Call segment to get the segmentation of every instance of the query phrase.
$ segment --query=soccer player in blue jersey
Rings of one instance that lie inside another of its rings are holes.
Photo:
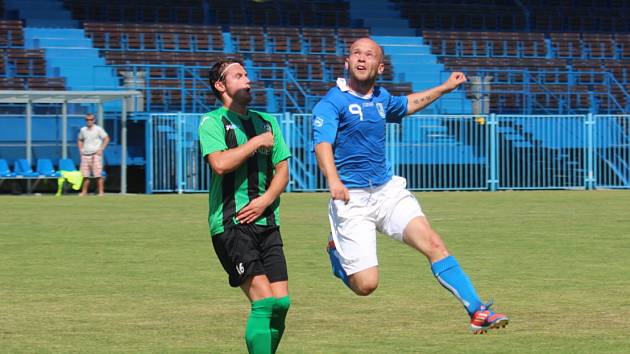
[[[385,122],[400,122],[404,116],[418,112],[443,95],[450,92],[467,80],[462,72],[455,72],[441,85],[422,92],[412,93],[406,96],[393,96],[385,89],[375,85],[376,77],[384,71],[383,49],[370,38],[361,38],[352,44],[345,64],[348,74],[348,80],[338,78],[336,87],[332,88],[313,108],[313,123],[315,152],[319,166],[327,179],[331,197],[329,205],[329,217],[331,228],[328,245],[328,250],[334,274],[358,295],[365,296],[370,294],[378,287],[379,275],[376,248],[376,229],[426,255],[431,265],[431,270],[441,285],[451,292],[465,307],[471,319],[470,328],[473,333],[484,333],[489,329],[505,327],[509,321],[507,316],[489,310],[490,304],[481,301],[468,277],[448,250],[442,239],[431,226],[414,196],[406,188],[406,179],[394,175],[385,155]]]

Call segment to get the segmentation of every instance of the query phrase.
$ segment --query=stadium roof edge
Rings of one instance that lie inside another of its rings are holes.
[[[14,90],[0,90],[0,103],[79,103],[103,103],[142,95],[140,91],[131,90],[119,91],[44,91],[30,90],[26,91]]]

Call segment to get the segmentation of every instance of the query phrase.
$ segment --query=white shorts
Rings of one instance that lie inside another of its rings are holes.
[[[350,275],[374,266],[378,265],[376,246],[376,230],[402,242],[403,230],[414,217],[425,216],[416,198],[406,189],[406,179],[395,175],[387,184],[374,188],[360,188],[350,189],[350,199],[347,205],[342,200],[331,200],[329,204],[329,218],[331,226],[331,237],[340,256],[340,261],[346,273]]]

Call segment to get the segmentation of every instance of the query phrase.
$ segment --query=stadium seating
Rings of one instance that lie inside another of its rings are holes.
[[[304,0],[294,1],[273,1],[255,2],[244,0],[211,0],[209,3],[216,22],[221,25],[275,26],[312,27],[349,27],[351,23],[349,12],[349,5],[348,1],[327,0],[308,1]]]
[[[0,48],[5,48],[24,47],[24,35],[21,21],[7,20],[0,20]]]
[[[627,93],[630,85],[624,63],[618,59],[616,39],[612,35],[579,33],[529,33],[507,32],[447,32],[425,31],[426,40],[432,47],[432,52],[437,55],[448,69],[465,71],[468,76],[492,76],[491,111],[499,113],[515,113],[528,107],[525,112],[562,113],[573,113],[586,112],[596,109],[600,112],[620,113],[629,105],[630,98]]]
[[[544,33],[538,33],[506,32],[464,31],[456,32],[448,31],[423,31],[422,35],[427,44],[431,45],[433,53],[440,56],[473,57],[509,57],[522,58],[526,57],[541,58],[545,58],[547,53]]]
[[[26,159],[19,159],[15,161],[14,165],[14,169],[15,177],[22,178],[34,178],[38,176],[39,175],[35,172],[34,172],[28,160]]]
[[[37,187],[41,181],[59,178],[61,176],[60,172],[55,170],[52,161],[49,159],[43,158],[36,161],[36,169],[34,172],[27,159],[18,159],[14,161],[14,167],[13,172],[9,169],[9,165],[6,159],[0,159],[0,185],[6,180],[20,180],[25,179],[34,181],[34,184],[29,184],[27,187],[29,193]],[[60,163],[60,170],[75,171],[74,163],[69,159],[63,159]]]
[[[343,73],[343,54],[352,40],[369,34],[369,28],[356,28],[361,23],[352,19],[349,1],[335,0],[302,1],[195,0],[154,2],[142,0],[133,1],[115,0],[63,0],[64,5],[82,25],[109,65],[130,64],[208,66],[219,56],[231,52],[252,63],[248,68],[259,77],[273,80],[280,75],[280,67],[288,67],[303,92],[310,96],[310,82],[327,81]],[[606,71],[612,73],[619,83],[606,90],[600,85],[592,87],[599,105],[610,109],[628,106],[628,99],[622,92],[628,88],[627,66],[617,61],[630,57],[630,37],[621,33],[628,27],[628,6],[625,2],[597,0],[572,2],[570,6],[562,2],[491,0],[462,1],[458,0],[436,1],[394,0],[390,1],[431,46],[432,50],[449,69],[512,70],[529,71],[533,69],[558,72],[576,70],[602,72],[596,80],[603,83]],[[1,21],[0,26],[0,48],[7,59],[0,66],[0,86],[9,89],[61,89],[66,85],[62,78],[49,78],[45,70],[45,60],[41,50],[24,48],[24,35],[19,21]],[[194,103],[212,99],[201,93],[191,93],[188,87],[202,87],[207,77],[202,71],[196,76],[178,77],[176,68],[160,69],[163,73],[158,77],[150,67],[148,104],[157,103],[147,108],[188,110],[192,107],[208,108]],[[256,101],[261,103],[278,85],[268,81],[256,88],[266,92],[257,94]],[[394,86],[391,65],[387,65],[382,81]],[[461,65],[446,58],[472,59]],[[563,92],[573,83],[568,80],[551,84],[564,84]],[[594,62],[574,64],[576,59]],[[122,67],[117,71],[121,74],[129,68]],[[263,67],[262,72],[256,73],[256,67]],[[487,58],[487,62],[479,62],[478,58]],[[546,81],[554,75],[543,75]],[[571,100],[586,101],[580,97]]]
[[[61,159],[59,160],[59,164],[58,166],[60,171],[73,171],[77,170],[73,160],[68,158],[64,158],[66,159]]]
[[[95,47],[110,50],[114,50],[167,51],[220,52],[225,48],[220,26],[183,25],[177,24],[137,24],[105,23],[85,22],[84,27],[88,37],[92,39]]]
[[[414,28],[436,30],[520,30],[524,29],[527,21],[526,17],[515,2],[507,0],[448,1],[430,0],[419,1],[409,0],[393,0],[397,5],[403,17],[409,20],[410,26]]]
[[[9,90],[65,90],[65,79],[58,77],[50,77],[50,73],[46,72],[46,63],[44,50],[40,49],[24,49],[24,33],[21,21],[5,20],[0,20],[0,54],[4,60],[0,60],[0,89]]]
[[[83,21],[86,31],[109,65],[118,65],[117,72],[140,70],[147,71],[147,109],[176,110],[189,111],[192,106],[204,111],[209,108],[195,103],[214,101],[207,93],[207,72],[202,68],[212,65],[219,56],[235,56],[245,60],[252,77],[263,81],[254,85],[254,107],[263,109],[276,106],[278,102],[293,102],[292,96],[299,97],[300,104],[311,102],[308,82],[333,80],[343,74],[343,56],[349,42],[370,32],[366,29],[351,29],[349,1],[333,0],[303,1],[290,2],[280,1],[254,2],[242,0],[211,0],[207,2],[210,11],[203,21],[215,23],[214,26],[201,25],[197,20],[178,21],[173,19],[161,19],[157,25],[153,18],[140,18],[139,13],[155,11],[170,3],[157,5],[151,2],[64,0],[76,20]],[[183,65],[194,68],[195,74],[181,77],[176,68],[138,68],[137,64],[146,65]],[[204,0],[189,0],[171,5],[201,10]],[[284,78],[283,69],[287,67],[294,77],[291,85],[278,85],[276,80]],[[392,71],[389,67],[382,77],[387,81],[392,80]],[[221,25],[229,34],[229,42],[224,44]],[[285,108],[291,110],[302,109],[293,105]],[[188,87],[200,87],[194,92]]]
[[[36,172],[40,178],[47,177],[49,177],[56,178],[60,176],[59,172],[55,171],[51,160],[49,159],[38,159],[37,161]]]
[[[207,74],[202,67],[210,65],[230,47],[236,55],[251,63],[252,76],[264,82],[255,85],[256,92],[255,103],[264,103],[270,92],[279,100],[277,79],[281,77],[283,68],[290,70],[300,87],[307,95],[318,94],[322,91],[310,92],[311,87],[323,87],[312,82],[329,81],[343,74],[343,57],[345,49],[352,40],[370,34],[366,28],[350,28],[335,22],[336,28],[311,28],[314,22],[323,23],[328,13],[337,13],[336,18],[348,18],[343,23],[350,24],[347,1],[327,1],[287,3],[272,1],[259,4],[246,1],[209,1],[211,12],[217,15],[213,20],[219,25],[190,25],[164,19],[160,25],[123,16],[118,22],[85,22],[85,29],[110,65],[184,65],[188,67],[201,67],[195,75],[184,75],[183,80],[177,68],[147,68],[148,101],[159,102],[151,108],[174,110],[184,102],[189,107],[195,102],[213,100],[209,95],[186,92],[188,87],[201,86],[200,92],[208,89],[199,83],[206,81]],[[530,90],[550,93],[530,100],[537,106],[553,102],[581,102],[580,110],[594,103],[581,94],[567,99],[558,99],[557,94],[578,91],[566,88],[573,83],[565,71],[590,71],[587,75],[579,74],[580,79],[590,77],[588,84],[597,84],[593,91],[598,104],[609,108],[626,106],[628,99],[622,92],[627,82],[627,66],[617,60],[623,58],[630,47],[626,35],[554,32],[521,32],[526,26],[520,19],[511,22],[500,18],[509,12],[520,14],[522,9],[510,1],[486,0],[463,4],[459,1],[423,1],[421,7],[415,2],[395,0],[403,16],[412,21],[422,11],[425,20],[448,6],[457,14],[451,16],[460,26],[452,27],[458,31],[444,31],[448,26],[438,20],[439,31],[426,30],[432,26],[424,26],[422,36],[449,70],[464,70],[471,74],[493,71],[495,86],[507,91],[491,100],[497,112],[513,112],[526,103],[523,95],[523,72],[544,71],[539,82],[549,86]],[[283,18],[298,4],[302,13],[313,12],[318,19],[300,22],[297,27]],[[4,85],[14,87],[43,87],[52,83],[44,80],[5,78]],[[386,71],[381,79],[387,86],[400,88],[407,93],[410,87],[389,82],[393,79],[392,65],[386,65]],[[157,6],[141,1],[130,5],[115,1],[107,6],[126,12],[133,7]],[[96,8],[105,5],[104,1],[91,2],[74,0],[65,3]],[[619,84],[603,90],[606,72],[612,72]],[[20,73],[30,73],[42,64],[20,65]],[[203,1],[188,1],[177,4],[186,7],[199,7]],[[224,43],[220,24],[229,32],[230,43]],[[489,12],[479,21],[470,19],[483,10]],[[524,5],[537,9],[538,2],[528,1]],[[75,18],[82,20],[89,18],[75,11]],[[119,67],[118,72],[133,70],[129,67]],[[115,19],[115,15],[109,13],[107,21]],[[513,83],[520,74],[520,83]],[[579,62],[575,60],[593,60],[589,62]],[[301,102],[312,101],[300,98]],[[288,95],[301,95],[295,92]]]
[[[175,23],[198,24],[203,23],[203,0],[163,0],[159,2],[151,1],[102,0],[63,0],[64,6],[71,11],[74,18],[86,21],[128,22],[151,23]]]
[[[567,32],[628,32],[630,29],[629,21],[630,13],[630,4],[626,1],[609,1],[603,0],[581,1],[559,1],[525,0],[521,3],[526,7],[530,14],[530,24],[532,29],[543,31],[556,32],[560,31]]]
[[[113,23],[91,23],[85,23],[86,31],[109,65],[117,65],[117,72],[145,71],[146,98],[150,109],[183,110],[182,105],[190,107],[196,102],[213,102],[206,83],[208,75],[207,67],[211,66],[219,57],[229,56],[245,60],[253,80],[258,81],[254,86],[254,108],[266,109],[278,102],[297,102],[283,108],[287,110],[297,110],[304,105],[309,108],[315,100],[310,98],[310,82],[333,81],[344,72],[344,54],[351,41],[369,34],[367,29],[330,28],[326,29],[275,27],[262,28],[254,26],[229,26],[229,36],[235,53],[226,53],[219,26],[191,26],[179,24],[164,25]],[[217,45],[199,51],[192,33],[201,34]],[[380,80],[387,83],[394,80],[390,60],[387,56],[386,69]],[[410,84],[386,84],[396,92],[410,92]],[[285,80],[284,68],[290,71],[295,81],[288,85],[279,85],[278,82]],[[177,65],[183,65],[188,68],[183,75]],[[164,38],[172,38],[167,47]],[[199,87],[194,93],[190,87]],[[207,110],[206,106],[200,105],[201,110]],[[150,67],[140,67],[140,65],[153,65]],[[132,33],[135,39],[131,41]]]
[[[0,159],[0,178],[14,177],[16,175],[12,172],[11,171],[7,162],[8,161],[4,159]]]
[[[478,0],[472,1],[450,0],[425,0],[421,1],[409,0],[392,0],[397,6],[403,17],[409,20],[411,27],[423,30],[500,31],[574,32],[630,32],[630,5],[625,1],[592,0],[588,1],[565,1],[525,0],[516,2],[508,0]]]

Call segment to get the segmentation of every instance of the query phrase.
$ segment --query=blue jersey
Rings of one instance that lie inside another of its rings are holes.
[[[372,94],[367,96],[361,96],[351,91],[343,79],[337,79],[337,86],[329,90],[327,94],[317,103],[313,110],[313,141],[315,145],[325,141],[332,144],[335,162],[341,180],[347,188],[357,188],[374,187],[384,184],[390,180],[392,176],[391,165],[387,162],[385,154],[385,132],[386,122],[400,122],[407,112],[407,96],[393,96],[385,89],[381,87],[375,87]]]

